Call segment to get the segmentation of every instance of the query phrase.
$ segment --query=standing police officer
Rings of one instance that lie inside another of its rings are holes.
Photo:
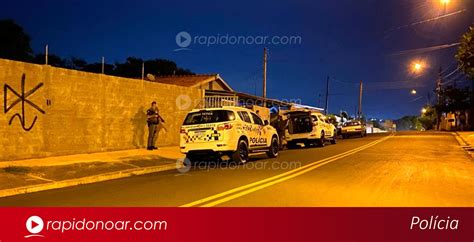
[[[150,108],[147,111],[147,120],[149,132],[148,139],[147,149],[149,150],[158,149],[155,145],[159,129],[158,128],[160,122],[165,122],[159,114],[159,110],[156,104],[157,104],[156,101],[153,101]]]

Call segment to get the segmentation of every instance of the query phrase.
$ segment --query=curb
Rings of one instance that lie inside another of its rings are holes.
[[[0,190],[0,197],[5,197],[36,192],[68,187],[80,185],[100,182],[117,179],[129,177],[137,175],[141,175],[159,172],[164,171],[173,170],[179,168],[176,163],[150,167],[129,169],[116,172],[112,172],[106,173],[74,179],[71,179],[54,182],[20,187]]]
[[[458,132],[454,132],[453,134],[454,136],[458,142],[460,146],[464,147],[466,146],[470,146],[462,137]]]
[[[461,147],[462,148],[473,158],[474,158],[474,153],[472,145],[471,145],[457,132],[453,133],[453,134],[456,139]]]

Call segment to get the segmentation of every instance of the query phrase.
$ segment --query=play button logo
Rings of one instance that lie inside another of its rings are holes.
[[[38,216],[32,216],[28,218],[26,222],[26,228],[28,231],[30,233],[34,235],[39,233],[43,230],[44,226],[43,220]],[[25,237],[27,237],[26,235]]]
[[[187,32],[186,31],[182,31],[177,34],[175,39],[178,46],[182,48],[186,48],[190,46],[192,39],[191,35]]]
[[[192,100],[189,95],[180,94],[176,99],[176,107],[180,110],[188,110],[190,108],[192,104]]]

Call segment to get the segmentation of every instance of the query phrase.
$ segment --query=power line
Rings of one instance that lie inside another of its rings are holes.
[[[421,24],[430,22],[441,19],[449,17],[455,15],[460,14],[467,11],[464,9],[458,11],[442,15],[436,17],[423,20],[400,26],[387,31],[386,33],[388,33],[399,30],[404,28],[411,27]]]
[[[463,82],[468,81],[468,79],[461,75],[456,76],[455,78],[451,79],[443,79],[447,81],[441,83],[441,85],[444,85],[452,83],[465,83]]]
[[[330,78],[330,79],[336,82],[344,84],[358,85],[358,83],[354,82],[347,81],[343,81],[336,79],[335,79],[331,77]]]
[[[457,63],[455,62],[451,62],[448,67],[441,71],[441,75],[444,75],[450,71],[450,69],[455,68],[457,67]]]
[[[399,51],[394,53],[390,54],[390,56],[404,55],[409,54],[417,54],[422,53],[439,50],[454,47],[460,45],[459,41],[455,43],[445,44],[427,47],[421,48],[412,49]]]
[[[443,75],[443,79],[447,78],[453,74],[457,72],[459,73],[459,70],[462,68],[458,67],[455,69],[455,70],[448,74],[444,76]]]

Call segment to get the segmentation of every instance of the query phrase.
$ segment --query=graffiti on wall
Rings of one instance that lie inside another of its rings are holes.
[[[28,105],[42,114],[46,114],[44,110],[30,100],[28,98],[41,88],[45,84],[40,83],[27,92],[25,92],[25,88],[26,76],[27,75],[23,74],[21,80],[21,90],[17,91],[7,84],[4,85],[4,113],[7,114],[15,107],[20,104],[21,108],[21,112],[16,113],[11,117],[9,121],[9,125],[12,125],[13,122],[17,117],[22,127],[26,131],[30,131],[34,126],[37,120],[38,116],[35,116],[33,120],[30,125],[27,125],[25,106]],[[10,104],[8,102],[8,97],[7,99],[9,93],[12,93],[15,97]]]

